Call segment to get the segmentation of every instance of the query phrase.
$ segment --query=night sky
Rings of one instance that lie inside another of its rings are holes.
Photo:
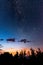
[[[5,40],[8,38],[15,38],[16,40],[17,41],[13,43],[9,43],[5,41],[1,42],[0,43],[1,44],[3,45],[3,49],[6,48],[17,48],[15,49],[20,48],[25,48],[23,47],[29,48],[34,47],[32,48],[37,48],[38,47],[43,48],[43,0],[0,0],[0,38],[3,38]],[[33,42],[25,43],[27,44],[21,43],[16,42],[19,40],[20,40],[23,39],[31,40]]]

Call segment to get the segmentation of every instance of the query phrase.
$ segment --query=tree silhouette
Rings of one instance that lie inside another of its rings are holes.
[[[5,53],[0,55],[0,64],[2,65],[6,65],[6,64],[10,65],[8,64],[13,65],[36,65],[34,64],[38,65],[41,64],[39,65],[43,65],[43,51],[42,53],[39,47],[37,52],[36,50],[37,54],[35,54],[34,49],[31,48],[30,51],[31,49],[31,55],[27,56],[26,55],[26,51],[23,52],[22,50],[19,55],[17,51],[16,53],[13,57],[12,54],[7,53],[9,52],[5,52]]]

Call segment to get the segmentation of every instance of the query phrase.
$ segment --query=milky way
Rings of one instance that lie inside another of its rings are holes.
[[[43,46],[43,1],[41,0],[3,0],[5,1],[1,0],[0,1],[0,31],[1,29],[0,34],[0,38],[4,38],[4,39],[12,37],[11,38],[15,37],[13,38],[16,38],[18,41],[18,39],[25,38],[29,40],[32,40],[33,41],[31,47],[32,45],[37,47],[39,44],[39,46]]]

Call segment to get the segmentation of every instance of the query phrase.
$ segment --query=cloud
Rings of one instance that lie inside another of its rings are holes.
[[[26,39],[22,39],[18,42],[22,42],[26,43],[29,42],[27,43],[32,42]]]
[[[5,39],[0,39],[0,41],[3,41]]]
[[[6,39],[6,41],[11,42],[15,42],[15,38],[10,38]]]
[[[2,48],[3,47],[0,43],[0,48]]]

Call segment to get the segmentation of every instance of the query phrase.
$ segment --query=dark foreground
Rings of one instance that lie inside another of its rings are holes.
[[[38,51],[35,52],[38,54],[35,54],[33,49],[31,49],[31,54],[32,55],[26,56],[25,50],[24,53],[22,51],[18,56],[18,51],[15,56],[11,56],[13,55],[8,53],[7,52],[3,54],[0,55],[0,65],[43,65],[43,52],[39,51],[41,50],[39,48]]]

